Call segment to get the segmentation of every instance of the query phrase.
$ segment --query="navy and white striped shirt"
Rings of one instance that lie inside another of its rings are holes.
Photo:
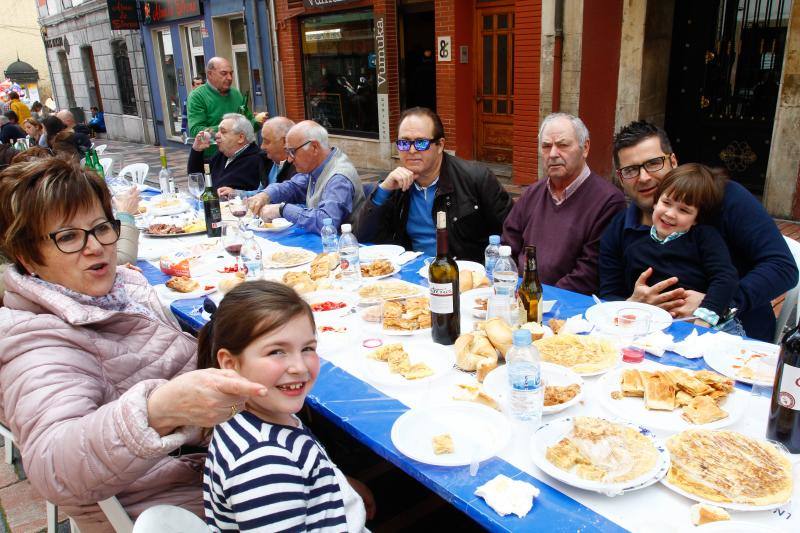
[[[245,531],[348,531],[343,491],[337,479],[336,468],[314,436],[298,421],[299,427],[284,426],[265,422],[253,414],[246,411],[215,427],[204,469],[204,502],[206,521],[212,531],[236,530]]]

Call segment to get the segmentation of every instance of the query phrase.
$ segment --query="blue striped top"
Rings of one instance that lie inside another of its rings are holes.
[[[298,427],[284,426],[265,422],[253,414],[246,411],[215,427],[204,469],[204,502],[206,521],[212,531],[238,530],[243,531],[348,531],[347,520],[342,492],[336,474],[336,468],[314,436],[298,421]]]

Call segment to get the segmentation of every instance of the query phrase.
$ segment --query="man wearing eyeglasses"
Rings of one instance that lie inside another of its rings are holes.
[[[401,116],[396,144],[401,164],[384,179],[367,200],[359,223],[355,229],[358,238],[368,242],[397,244],[430,255],[436,255],[435,213],[444,210],[447,214],[449,250],[456,258],[482,262],[489,235],[500,233],[503,221],[511,208],[512,200],[492,172],[484,165],[463,160],[444,152],[445,141],[443,124],[437,114],[426,108],[416,107],[404,111]]]
[[[739,276],[739,288],[732,304],[748,336],[772,342],[776,321],[770,302],[797,284],[798,271],[792,256],[774,221],[752,194],[739,184],[730,180],[726,184],[722,207],[709,223],[717,229],[726,241]],[[636,121],[627,125],[615,136],[613,154],[618,176],[627,195],[632,201],[627,210],[617,216],[608,227],[601,242],[600,261],[601,283],[600,296],[613,299],[626,296],[617,294],[604,271],[613,269],[621,261],[626,249],[638,239],[649,238],[657,186],[678,163],[666,132],[662,129],[645,121]],[[648,303],[662,307],[677,317],[692,316],[705,295],[698,292],[674,287],[681,282],[676,276],[648,286],[653,269],[647,269],[640,276],[628,300]]]
[[[364,200],[363,186],[357,171],[347,156],[340,149],[330,146],[326,129],[315,121],[307,120],[294,125],[287,133],[285,150],[289,163],[293,163],[297,173],[287,181],[271,184],[251,201],[251,207],[265,221],[281,217],[310,232],[319,233],[325,218],[331,218],[334,226],[338,228],[342,223],[355,223]],[[267,205],[260,206],[265,201]]]
[[[539,157],[545,179],[527,188],[512,210],[505,222],[502,240],[510,245],[522,272],[525,259],[522,251],[527,244],[536,246],[537,264],[541,282],[585,294],[596,293],[598,285],[598,250],[602,232],[617,212],[624,210],[625,203],[623,194],[607,180],[589,169],[586,160],[590,146],[589,133],[581,118],[564,113],[554,113],[544,118],[539,131]]]

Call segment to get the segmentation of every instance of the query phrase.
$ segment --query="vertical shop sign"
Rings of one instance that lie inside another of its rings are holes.
[[[451,45],[451,36],[439,36],[437,39],[437,51],[438,61],[443,62],[450,62],[452,54]]]
[[[113,30],[135,30],[140,28],[137,12],[135,0],[107,0],[110,24]]]
[[[387,73],[387,58],[385,29],[385,16],[381,14],[376,16],[375,21],[375,72],[377,88],[377,101],[379,132],[379,138],[381,142],[390,142],[389,125],[389,102]]]

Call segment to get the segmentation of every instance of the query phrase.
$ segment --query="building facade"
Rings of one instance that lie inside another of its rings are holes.
[[[248,97],[250,107],[254,112],[265,111],[275,114],[279,109],[275,93],[272,20],[269,3],[262,0],[160,0],[139,2],[143,23],[141,30],[147,52],[147,67],[151,83],[150,88],[159,140],[163,142],[183,142],[186,127],[184,119],[186,102],[193,78],[199,77],[205,80],[205,70],[208,60],[216,55],[230,60],[234,70],[233,85]]]
[[[151,143],[154,139],[147,82],[139,32],[134,30],[112,30],[106,0],[36,0],[39,12],[39,21],[45,45],[48,66],[53,82],[53,96],[59,109],[70,109],[79,121],[89,120],[91,107],[96,107],[104,113],[108,139]]]
[[[0,50],[0,72],[4,72],[8,67],[19,60],[32,66],[39,74],[37,82],[37,95],[31,100],[38,100],[42,102],[51,97],[51,91],[47,60],[38,21],[37,3],[32,2],[0,2],[0,19],[7,22],[0,25],[0,42],[4,43]]]

